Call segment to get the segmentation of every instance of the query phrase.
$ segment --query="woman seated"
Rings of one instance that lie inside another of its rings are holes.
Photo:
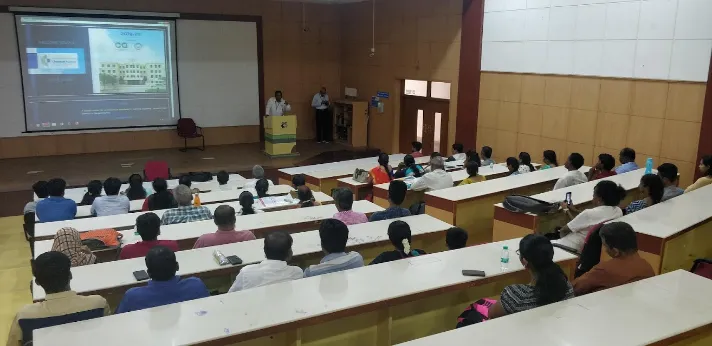
[[[247,191],[243,191],[239,196],[239,203],[242,209],[236,215],[249,215],[263,212],[262,210],[258,210],[254,209],[254,197],[251,192]]]
[[[479,169],[479,165],[475,162],[466,162],[466,170],[468,174],[468,178],[463,179],[459,185],[457,186],[461,186],[474,183],[482,182],[486,180],[486,177],[478,174]]]
[[[302,186],[297,189],[297,193],[299,201],[300,208],[318,206],[322,205],[316,201],[310,188],[306,186]]]
[[[268,180],[264,178],[261,179],[256,181],[254,188],[258,196],[258,198],[263,198],[268,197],[268,193],[269,187],[270,185]]]
[[[87,186],[87,191],[83,197],[80,205],[92,205],[94,201],[97,197],[101,196],[103,188],[103,183],[98,180],[91,180]]]
[[[177,208],[178,204],[173,195],[168,189],[166,180],[162,178],[155,178],[152,185],[154,193],[149,196],[145,200],[142,207],[142,211],[150,211]]]
[[[512,157],[508,157],[506,160],[507,167],[509,172],[509,176],[512,176],[521,174],[520,170],[519,172],[520,165],[519,161],[516,158]]]
[[[586,174],[589,181],[591,181],[609,177],[615,175],[616,175],[615,169],[615,158],[609,154],[603,153],[598,156],[598,161],[596,165],[590,169],[588,173]]]
[[[699,166],[699,171],[704,175],[685,190],[685,194],[695,190],[708,185],[712,184],[712,155],[705,155],[701,160]]]
[[[535,171],[535,169],[531,163],[531,157],[529,153],[525,152],[521,152],[519,155],[520,165],[518,169],[519,173],[527,173]]]
[[[468,150],[466,154],[465,165],[469,162],[473,162],[477,163],[481,168],[482,164],[481,159],[479,155],[476,151],[472,150]]]
[[[96,263],[96,256],[92,254],[88,247],[84,246],[82,243],[79,232],[73,228],[61,228],[55,236],[51,250],[60,252],[69,257],[71,263],[71,267],[75,267],[93,264]]]
[[[132,174],[129,178],[129,186],[125,192],[126,197],[130,200],[136,200],[145,199],[147,196],[147,192],[143,186],[143,178],[138,174]]]
[[[639,188],[641,193],[645,198],[631,202],[625,209],[625,214],[629,214],[661,202],[664,192],[664,186],[661,178],[656,174],[647,174],[641,177]]]
[[[416,164],[415,160],[412,155],[405,155],[403,163],[399,166],[399,170],[394,174],[394,178],[415,177],[421,177],[426,171],[420,165]]]
[[[384,153],[380,153],[378,159],[379,166],[372,168],[369,172],[369,177],[367,183],[375,185],[380,184],[387,183],[393,180],[393,170],[389,163],[389,156]]]
[[[540,167],[540,170],[555,168],[559,166],[557,159],[557,157],[555,151],[551,150],[545,150],[543,153],[543,163],[545,164]]]
[[[370,265],[394,261],[406,258],[418,256],[425,254],[425,251],[418,249],[411,249],[412,240],[410,227],[406,222],[398,220],[391,223],[388,228],[388,236],[392,244],[396,250],[383,252],[374,259],[370,264]]]

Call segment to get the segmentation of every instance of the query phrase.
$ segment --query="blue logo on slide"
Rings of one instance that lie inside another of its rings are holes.
[[[51,75],[56,74],[84,74],[86,70],[84,53],[84,49],[78,48],[27,48],[28,74],[33,74],[38,75],[47,74]]]

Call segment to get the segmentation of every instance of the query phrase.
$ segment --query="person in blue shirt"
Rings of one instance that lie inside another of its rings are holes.
[[[391,205],[386,210],[373,213],[370,218],[370,222],[376,221],[380,221],[409,216],[412,216],[409,210],[401,207],[401,205],[404,201],[408,190],[406,183],[400,180],[395,180],[390,183],[389,187],[388,198]]]
[[[625,173],[639,169],[639,166],[635,163],[636,153],[634,149],[626,147],[621,150],[619,156],[619,160],[621,163],[621,165],[615,168],[616,174],[621,174]]]
[[[37,203],[36,208],[36,215],[40,222],[49,222],[71,220],[76,216],[77,210],[77,206],[75,201],[64,197],[66,186],[66,181],[60,178],[56,178],[50,180],[47,184],[47,190],[49,197]]]
[[[319,229],[322,249],[326,255],[318,264],[309,266],[304,272],[304,277],[309,277],[351,269],[363,267],[364,263],[363,258],[358,252],[346,252],[346,246],[349,234],[349,230],[346,224],[339,220],[333,219],[327,219],[322,222]]]
[[[173,252],[169,248],[162,246],[155,246],[146,254],[145,261],[148,275],[151,279],[146,286],[131,288],[126,292],[115,313],[122,313],[150,308],[208,297],[210,292],[200,279],[193,277],[182,279],[176,275],[179,265]]]

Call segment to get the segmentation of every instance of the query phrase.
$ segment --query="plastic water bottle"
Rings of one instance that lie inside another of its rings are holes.
[[[490,164],[490,170],[493,170],[494,164],[492,161]]]
[[[193,203],[194,206],[201,206],[201,201],[198,193],[197,195],[196,193]]]
[[[509,251],[508,246],[505,245],[502,250],[500,261],[501,266],[501,270],[504,271],[508,269],[509,257]]]
[[[645,175],[646,174],[650,174],[652,173],[653,165],[653,159],[651,158],[647,158],[646,163]]]

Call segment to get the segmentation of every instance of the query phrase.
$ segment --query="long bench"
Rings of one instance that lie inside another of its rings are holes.
[[[280,169],[278,171],[278,183],[291,185],[291,180],[294,175],[299,174],[305,174],[313,172],[326,171],[336,169],[342,169],[347,168],[351,169],[351,174],[355,168],[366,167],[375,163],[378,159],[377,155],[376,157],[372,157],[350,160],[312,165]],[[395,162],[403,161],[404,154],[394,154],[389,156],[389,160]]]

